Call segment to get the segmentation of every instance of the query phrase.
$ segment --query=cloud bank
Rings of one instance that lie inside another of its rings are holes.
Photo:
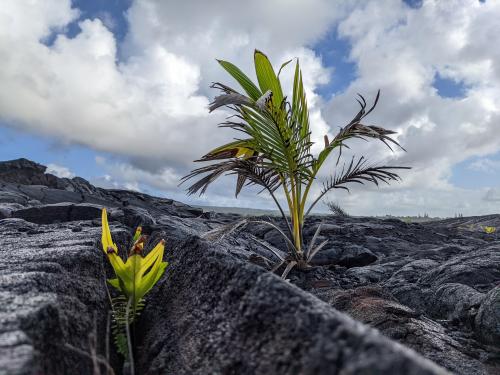
[[[380,189],[372,187],[356,188],[348,195],[340,192],[338,198],[352,214],[414,214],[428,212],[432,215],[475,214],[498,211],[497,186],[471,190],[454,186],[450,181],[454,165],[474,156],[487,156],[500,151],[500,50],[491,46],[500,33],[500,3],[492,1],[424,1],[421,7],[414,9],[399,1],[355,1],[351,2],[262,0],[245,3],[230,1],[203,2],[193,1],[134,1],[127,12],[128,32],[119,46],[112,29],[113,19],[86,18],[67,0],[48,0],[35,2],[6,0],[0,9],[0,116],[4,124],[116,155],[122,162],[98,160],[108,171],[107,179],[131,188],[144,186],[181,198],[177,180],[193,166],[192,161],[214,146],[231,138],[230,132],[214,130],[226,114],[222,112],[208,114],[207,106],[214,94],[208,87],[212,81],[231,82],[215,61],[215,57],[230,60],[248,72],[252,72],[252,52],[255,47],[266,52],[276,64],[298,56],[303,68],[316,140],[321,140],[324,134],[332,135],[358,111],[353,97],[358,91],[372,98],[378,89],[382,89],[382,99],[370,122],[398,131],[398,141],[409,151],[393,153],[376,144],[355,144],[356,148],[374,159],[413,167],[412,171],[403,173],[403,183]],[[316,91],[337,73],[325,64],[313,45],[334,30],[351,45],[349,60],[356,69],[356,77],[344,91],[324,99]],[[214,204],[271,205],[264,197],[254,201],[248,193],[238,202],[231,197],[234,182],[223,180],[201,202]],[[464,87],[462,98],[439,97],[435,83],[437,75]],[[70,39],[65,32],[71,22],[79,22],[80,32]]]

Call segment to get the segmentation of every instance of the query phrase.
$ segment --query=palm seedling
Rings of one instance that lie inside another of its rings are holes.
[[[282,264],[287,263],[284,276],[295,266],[306,269],[310,260],[327,242],[322,243],[315,247],[316,234],[306,248],[303,239],[303,228],[305,218],[326,193],[334,189],[348,189],[347,184],[371,182],[377,184],[401,179],[393,170],[407,167],[369,165],[364,157],[350,160],[324,183],[319,195],[309,204],[311,189],[321,168],[334,150],[338,150],[337,167],[346,141],[353,139],[378,139],[390,148],[390,142],[401,147],[390,135],[396,132],[376,126],[361,124],[366,116],[374,110],[379,98],[379,92],[369,110],[365,100],[360,94],[358,100],[361,108],[354,118],[331,140],[324,136],[324,147],[316,156],[311,153],[312,142],[308,109],[299,61],[296,60],[292,94],[290,98],[284,95],[279,76],[282,70],[291,60],[284,63],[276,74],[267,56],[256,49],[254,56],[254,63],[257,80],[256,84],[237,67],[230,62],[218,60],[219,64],[243,87],[244,94],[222,83],[214,83],[211,87],[222,91],[209,106],[210,112],[223,106],[234,113],[221,126],[240,131],[242,137],[214,149],[197,161],[213,163],[196,169],[183,178],[182,182],[195,177],[202,176],[187,189],[189,194],[204,193],[209,185],[225,173],[237,175],[235,194],[238,195],[245,185],[258,185],[271,196],[283,217],[286,227],[284,231],[270,223],[284,235],[290,253],[288,259],[282,259]],[[288,217],[278,199],[277,192],[280,188],[288,208]]]

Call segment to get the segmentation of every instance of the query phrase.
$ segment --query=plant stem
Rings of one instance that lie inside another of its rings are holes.
[[[125,320],[126,322],[125,327],[127,340],[129,355],[130,371],[130,375],[135,375],[135,368],[133,354],[132,342],[130,332],[130,328],[129,319],[130,309],[132,302],[132,296],[128,301],[126,309],[126,313]]]
[[[110,336],[111,316],[111,311],[108,311],[107,317],[106,328],[105,348],[105,359],[107,363],[109,363],[110,353]],[[109,369],[107,367],[106,370],[106,375],[110,375]]]
[[[282,208],[274,194],[272,190],[266,186],[266,188],[270,194],[272,198],[276,204],[281,214],[281,215],[285,221],[289,235],[292,236],[293,236],[292,230],[289,223],[288,218],[285,214]]]
[[[318,202],[326,193],[326,191],[322,193],[313,201],[313,202],[308,209],[306,213],[306,215],[308,215],[312,209]]]
[[[309,180],[306,186],[306,187],[303,197],[302,195],[301,206],[301,211],[304,212],[307,199],[310,189],[315,179],[317,173],[321,166],[320,164],[315,171],[314,171]],[[306,217],[310,210],[308,210],[306,214],[302,216],[302,221],[303,223],[303,219],[305,215]]]
[[[284,193],[285,193],[285,197],[286,197],[290,215],[292,220],[293,233],[290,233],[292,242],[294,240],[295,230],[294,218],[293,213],[293,205],[292,201],[290,197],[290,193],[287,188],[285,178],[281,175],[280,174],[280,179],[282,184]]]
[[[300,255],[301,251],[300,235],[299,226],[300,225],[299,220],[297,206],[297,198],[296,185],[293,176],[290,180],[291,184],[292,202],[292,204],[290,208],[292,212],[293,216],[293,226],[294,238],[294,242],[298,255]]]

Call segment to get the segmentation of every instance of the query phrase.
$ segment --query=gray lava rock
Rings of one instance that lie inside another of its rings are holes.
[[[12,212],[21,209],[25,207],[17,203],[1,203],[0,206],[0,219],[6,218],[10,218],[12,216]]]
[[[369,249],[358,245],[348,245],[338,249],[338,247],[322,249],[316,254],[311,263],[314,265],[331,265],[336,264],[348,268],[365,266],[377,261],[377,256],[372,253]]]
[[[388,290],[402,303],[420,312],[425,311],[432,295],[433,291],[423,287],[418,282],[422,276],[422,275],[438,266],[439,262],[429,259],[423,259],[414,261],[408,263],[395,272],[393,274],[387,281],[383,283],[384,287]]]
[[[88,336],[95,326],[99,340],[98,351],[103,354],[103,342],[101,338],[105,336],[108,305],[108,301],[104,284],[103,253],[94,246],[100,230],[96,228],[88,227],[78,233],[74,233],[67,227],[60,225],[41,227],[35,224],[27,223],[21,219],[0,219],[0,234],[1,238],[0,257],[0,374],[16,375],[39,374],[55,375],[78,374],[93,374],[91,361],[72,350],[67,348],[67,344],[88,352]],[[19,231],[28,226],[29,231]]]
[[[500,226],[500,215],[452,219],[420,224],[368,217],[309,217],[304,228],[304,243],[308,245],[319,223],[323,225],[319,240],[329,240],[328,248],[317,254],[316,265],[306,272],[294,269],[289,275],[290,282],[284,282],[268,272],[288,251],[280,234],[265,224],[253,224],[219,238],[210,231],[241,220],[238,214],[207,213],[173,200],[130,191],[97,188],[80,178],[66,179],[46,174],[44,166],[22,159],[0,163],[0,220],[0,258],[0,374],[93,374],[91,361],[73,348],[88,350],[88,336],[96,322],[98,337],[103,338],[108,308],[104,285],[105,270],[110,278],[111,270],[97,244],[100,234],[100,208],[107,207],[114,238],[124,254],[133,228],[142,223],[144,233],[151,235],[147,248],[163,237],[167,240],[166,256],[171,264],[164,278],[152,292],[136,330],[137,361],[139,374],[336,374],[436,374],[444,371],[404,347],[409,348],[457,374],[492,375],[500,372],[500,352],[498,348],[498,282],[500,278],[500,237],[484,233],[484,226]],[[378,329],[401,346],[347,317],[338,310]],[[119,358],[111,356],[113,366],[120,371]],[[285,229],[284,221],[274,217],[275,224]],[[98,344],[98,352],[103,354],[102,339]],[[205,234],[209,242],[198,240]]]
[[[174,247],[169,253],[173,264],[158,287],[153,290],[142,316],[138,346],[142,348],[137,372],[151,375],[172,373],[179,374],[302,374],[306,375],[337,374],[419,374],[446,374],[447,372],[427,361],[331,308],[310,295],[255,266],[244,263],[226,255],[227,251],[210,245],[194,238],[169,243]]]
[[[478,309],[481,303],[484,298],[484,294],[479,292],[472,288],[466,285],[454,283],[444,284],[436,288],[432,304],[431,302],[429,311],[433,313],[434,316],[451,320],[456,320],[471,326]]]
[[[12,212],[11,217],[21,218],[27,221],[39,224],[47,224],[80,220],[91,220],[100,217],[102,208],[103,207],[89,204],[57,203],[58,204],[43,205],[19,210]]]
[[[0,180],[6,182],[12,182],[27,185],[46,184],[57,179],[54,175],[45,175],[46,167],[42,165],[23,158],[15,160],[0,162]]]
[[[389,337],[401,342],[427,357],[436,361],[457,374],[478,375],[490,372],[488,366],[475,359],[468,356],[456,348],[460,345],[458,341],[448,335],[442,326],[394,300],[389,293],[378,287],[362,287],[349,290],[332,290],[322,294],[322,298],[338,309],[347,313],[351,316],[378,329]]]
[[[480,249],[455,256],[426,273],[420,281],[425,284],[441,285],[447,283],[459,283],[470,286],[479,291],[488,291],[494,284],[500,280],[500,252],[497,245],[487,245]]]
[[[357,284],[362,285],[366,285],[375,283],[379,283],[391,277],[394,272],[402,266],[402,262],[401,261],[397,262],[393,262],[381,264],[373,264],[362,267],[356,267],[349,269],[345,272],[345,276],[350,279],[355,280]]]
[[[480,307],[475,320],[476,326],[476,332],[481,339],[486,343],[499,346],[500,342],[500,286],[497,286],[487,293]]]
[[[178,216],[183,217],[198,217],[203,214],[203,209],[190,206],[183,203],[177,201],[172,203],[173,206]]]
[[[9,191],[0,191],[0,203],[19,204],[26,204],[28,200],[27,197],[21,194]]]

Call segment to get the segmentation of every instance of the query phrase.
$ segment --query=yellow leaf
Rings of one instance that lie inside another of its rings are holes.
[[[117,248],[116,244],[113,243],[111,235],[107,218],[107,212],[105,208],[103,208],[102,213],[102,239],[103,251],[107,254],[110,247],[114,249],[117,253],[118,252],[118,248]]]
[[[139,239],[142,232],[142,227],[140,226],[138,226],[135,233],[133,237],[133,243],[137,242],[138,238]]]
[[[161,240],[151,252],[145,257],[141,267],[140,272],[144,272],[153,264],[155,260],[159,257],[160,259],[163,258],[165,240]]]

